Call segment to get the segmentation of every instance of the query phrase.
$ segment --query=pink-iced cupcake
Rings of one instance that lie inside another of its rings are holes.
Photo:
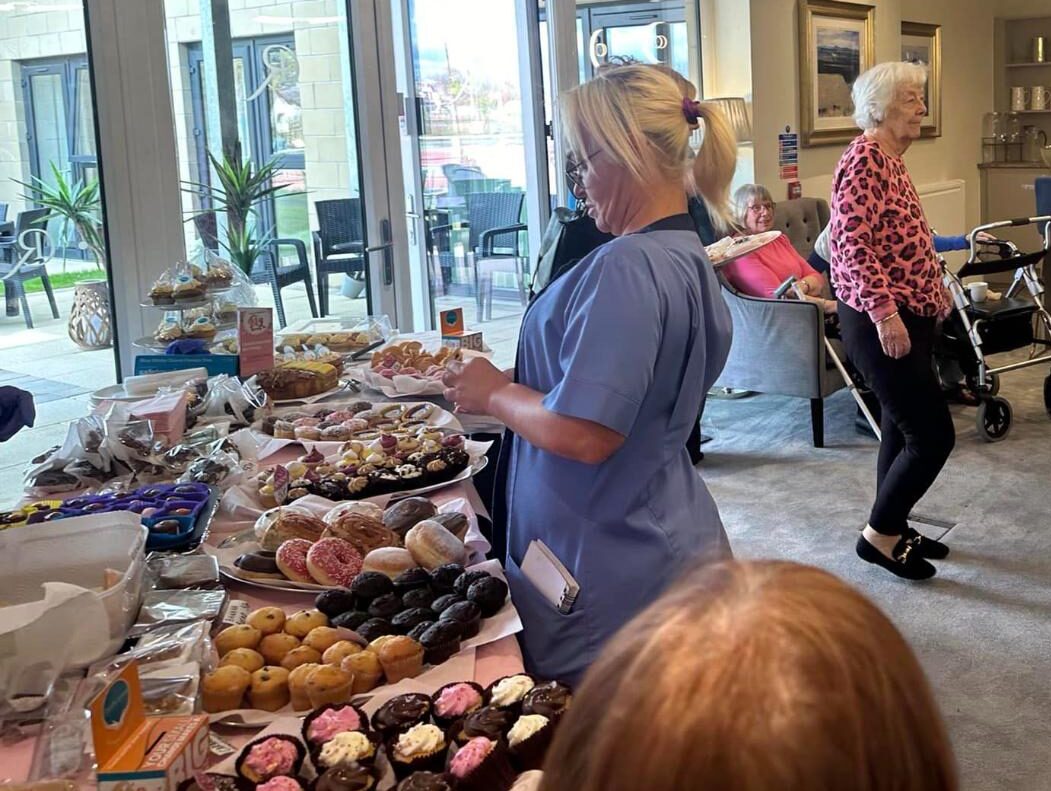
[[[283,776],[279,776],[256,786],[256,791],[304,791],[304,786],[297,780],[291,777]]]
[[[484,704],[484,691],[481,686],[473,682],[454,682],[440,687],[432,696],[432,716],[436,723],[444,728],[448,728],[467,715],[482,708]]]
[[[368,716],[359,708],[351,704],[326,704],[315,710],[304,719],[301,732],[304,740],[310,748],[322,745],[338,733],[346,731],[369,730]]]
[[[236,762],[236,770],[239,776],[258,785],[280,776],[294,777],[299,773],[306,751],[302,744],[292,736],[282,735],[275,735],[255,740],[244,747]]]
[[[475,737],[458,749],[449,761],[448,770],[457,780],[457,788],[463,791],[505,791],[511,788],[515,778],[515,773],[509,761],[506,748],[499,742],[483,737]]]

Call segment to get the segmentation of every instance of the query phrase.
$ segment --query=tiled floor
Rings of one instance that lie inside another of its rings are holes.
[[[0,508],[8,507],[21,498],[21,477],[30,459],[64,440],[69,420],[86,415],[90,408],[90,392],[116,381],[113,349],[87,351],[77,348],[67,335],[67,317],[73,302],[73,288],[55,291],[61,318],[52,319],[43,294],[31,294],[28,299],[36,328],[28,330],[21,317],[0,317],[0,386],[11,385],[33,392],[37,414],[34,426],[21,431],[0,447]],[[439,309],[463,306],[468,327],[482,330],[485,342],[493,349],[493,362],[502,368],[513,364],[522,307],[517,303],[494,300],[492,320],[476,324],[472,297],[443,297],[438,300]],[[300,287],[284,289],[283,297],[288,323],[310,316],[305,293]],[[330,308],[338,315],[364,315],[364,300],[345,299],[333,288]],[[257,287],[259,305],[272,306],[272,295],[268,287]]]

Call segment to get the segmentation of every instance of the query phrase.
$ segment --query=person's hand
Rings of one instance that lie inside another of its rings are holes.
[[[984,231],[981,231],[977,233],[975,238],[979,241],[984,242],[993,242],[998,241],[996,237],[989,233]]]
[[[837,301],[833,300],[823,300],[822,304],[823,312],[826,314],[838,314],[838,305]]]
[[[487,414],[490,410],[490,397],[498,390],[512,383],[503,371],[499,370],[483,357],[473,357],[465,362],[453,361],[446,364],[446,372],[442,379],[445,399],[456,405],[456,411],[477,414]]]
[[[912,347],[908,332],[900,316],[895,313],[891,318],[876,324],[877,331],[884,353],[894,359],[899,359],[907,355]]]

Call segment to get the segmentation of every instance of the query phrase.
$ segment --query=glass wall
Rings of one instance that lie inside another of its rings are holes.
[[[95,281],[104,298],[102,310],[108,313],[107,253],[103,240],[103,209],[96,152],[95,112],[87,61],[84,6],[80,0],[0,3],[0,274],[4,279],[4,304],[0,311],[0,382],[32,392],[36,403],[37,423],[5,443],[0,473],[59,442],[65,434],[65,420],[88,410],[88,393],[116,381],[116,366],[109,329],[91,337],[81,335],[74,306],[85,281]],[[71,338],[71,331],[81,342],[94,341],[106,347],[88,351]],[[103,316],[96,314],[93,330],[103,330]]]
[[[310,274],[311,288],[319,309],[349,320],[369,313],[362,250],[364,246],[346,8],[343,0],[316,0],[293,3],[273,1],[231,5],[229,22],[232,45],[237,128],[243,159],[257,167],[273,166],[271,184],[281,191],[256,202],[254,236],[270,249],[281,275],[303,266]],[[188,218],[210,208],[214,174],[207,155],[222,148],[210,140],[209,111],[219,101],[206,90],[204,51],[201,41],[201,0],[165,0],[169,61],[182,180],[205,186],[185,191],[182,204]],[[229,252],[222,234],[222,217],[202,230],[200,219],[186,223],[187,251],[192,259],[209,246],[224,255]],[[289,325],[312,317],[305,281],[299,280],[282,289],[283,308]],[[256,263],[252,275],[261,305],[274,302],[265,256]],[[207,232],[217,224],[217,240]]]

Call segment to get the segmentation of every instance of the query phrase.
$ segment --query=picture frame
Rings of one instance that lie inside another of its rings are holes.
[[[901,57],[903,61],[924,63],[928,69],[928,76],[924,99],[928,111],[921,127],[921,138],[939,137],[941,133],[941,25],[933,24],[901,21]]]
[[[875,6],[832,0],[799,0],[799,72],[801,145],[808,147],[849,142],[859,133],[853,119],[852,85],[857,76],[875,64]]]

